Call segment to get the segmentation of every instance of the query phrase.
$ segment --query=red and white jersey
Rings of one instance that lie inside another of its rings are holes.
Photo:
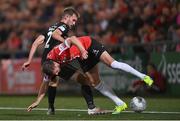
[[[47,57],[47,59],[50,59],[55,61],[61,64],[67,63],[81,56],[80,50],[74,45],[72,45],[69,49],[69,47],[64,44],[66,43],[62,43],[52,49],[48,54]],[[89,46],[90,47],[92,39],[91,41],[91,38],[88,36],[84,36],[82,37],[78,37],[79,40],[85,49],[86,50],[88,50]]]

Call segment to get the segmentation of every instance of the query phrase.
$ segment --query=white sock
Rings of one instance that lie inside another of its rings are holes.
[[[108,97],[115,102],[115,104],[119,106],[119,105],[123,105],[124,103],[120,98],[116,96],[112,89],[108,87],[105,83],[101,81],[95,88],[96,89],[102,93],[103,95]]]
[[[111,67],[115,69],[120,69],[127,72],[132,74],[140,78],[141,79],[143,79],[146,75],[136,70],[132,67],[125,63],[120,62],[116,61],[114,61],[111,63]]]

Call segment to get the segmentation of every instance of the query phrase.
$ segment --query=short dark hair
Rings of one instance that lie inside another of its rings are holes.
[[[54,62],[51,60],[47,60],[43,63],[42,68],[43,73],[44,73],[49,76],[53,76],[54,74],[53,75],[54,66]]]
[[[70,15],[71,17],[74,13],[77,17],[78,18],[80,18],[80,15],[78,11],[77,11],[72,7],[68,7],[64,9],[63,12],[62,16],[60,17],[62,18],[66,15]]]

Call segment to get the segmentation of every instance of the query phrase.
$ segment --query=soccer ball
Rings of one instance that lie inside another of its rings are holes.
[[[135,98],[131,99],[130,106],[130,108],[134,111],[139,113],[145,110],[146,108],[146,100],[144,98],[140,97],[133,97]]]

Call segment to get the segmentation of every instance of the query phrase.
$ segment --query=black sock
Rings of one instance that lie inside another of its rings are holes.
[[[54,108],[54,105],[56,93],[56,87],[49,86],[48,89],[48,98],[49,108]]]
[[[91,109],[95,108],[95,105],[94,104],[92,91],[90,86],[84,85],[82,85],[81,88],[82,94],[84,97],[86,101],[88,108]]]

